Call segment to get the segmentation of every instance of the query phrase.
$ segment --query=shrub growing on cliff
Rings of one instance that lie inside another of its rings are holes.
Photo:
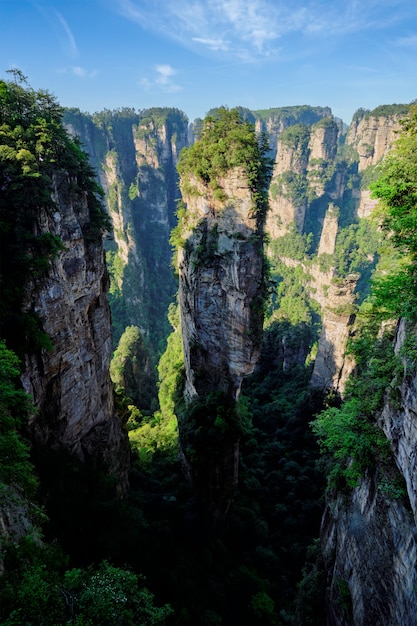
[[[63,244],[57,235],[49,232],[37,233],[36,221],[41,208],[52,214],[59,210],[52,200],[52,175],[59,172],[66,178],[68,193],[73,201],[83,207],[86,201],[89,211],[89,222],[83,226],[85,241],[99,241],[103,231],[111,227],[101,202],[103,193],[96,181],[87,156],[81,149],[79,143],[70,139],[62,124],[62,110],[52,95],[42,90],[36,91],[24,85],[25,77],[17,70],[13,70],[15,81],[0,81],[0,234],[0,273],[2,296],[0,306],[0,333],[13,343],[12,348],[22,351],[46,346],[39,321],[32,312],[21,312],[21,302],[25,283],[29,276],[36,282],[46,273],[52,261],[61,251]]]
[[[219,183],[219,178],[235,167],[242,167],[246,174],[254,199],[254,208],[257,215],[264,216],[267,208],[267,191],[272,171],[273,161],[267,156],[269,148],[266,134],[262,134],[257,138],[253,125],[242,118],[238,109],[229,110],[222,106],[212,115],[208,115],[204,120],[199,139],[192,147],[182,150],[178,164],[178,171],[183,178],[193,175],[211,188],[216,197],[221,200],[225,197]]]
[[[391,237],[394,245],[405,258],[406,262],[402,267],[378,279],[374,291],[377,303],[391,310],[392,315],[403,316],[415,319],[417,307],[417,105],[414,105],[406,119],[401,121],[402,129],[401,135],[394,148],[382,163],[380,176],[376,182],[371,185],[372,195],[380,200],[379,214],[382,219],[382,227]]]
[[[397,361],[392,344],[392,337],[388,331],[383,336],[379,336],[378,324],[371,323],[366,319],[351,347],[357,364],[355,375],[351,377],[347,384],[345,399],[340,407],[331,407],[322,412],[312,424],[312,428],[323,450],[331,453],[334,461],[329,477],[332,484],[343,478],[349,487],[354,487],[367,470],[375,467],[377,461],[386,463],[389,457],[389,444],[383,432],[375,422],[377,412],[382,406],[385,393],[392,380]]]

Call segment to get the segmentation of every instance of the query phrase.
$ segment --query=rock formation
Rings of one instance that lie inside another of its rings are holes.
[[[22,379],[25,390],[31,394],[38,410],[32,418],[29,426],[33,439],[44,449],[64,450],[82,462],[88,461],[105,468],[119,477],[121,489],[126,489],[129,457],[126,437],[119,418],[115,412],[113,390],[109,374],[111,351],[110,311],[106,296],[108,277],[101,239],[89,240],[88,233],[90,218],[87,202],[72,199],[70,192],[70,176],[65,173],[56,173],[53,178],[53,199],[56,210],[39,209],[35,226],[38,234],[50,233],[61,238],[64,248],[52,262],[47,273],[40,281],[29,280],[25,287],[23,308],[36,314],[41,319],[44,331],[50,336],[53,345],[52,349],[26,355],[25,370]]]
[[[175,211],[178,197],[176,163],[181,149],[188,144],[188,121],[185,115],[176,109],[163,108],[145,110],[138,113],[130,109],[104,113],[89,116],[73,110],[66,111],[65,122],[71,134],[79,136],[99,176],[100,182],[105,191],[109,214],[113,224],[113,239],[105,242],[111,272],[112,284],[110,297],[114,320],[114,334],[117,342],[126,326],[135,325],[139,327],[151,350],[151,357],[155,360],[160,351],[169,329],[166,319],[167,310],[176,290],[171,264],[172,251],[169,242],[170,231],[175,224]]]
[[[193,183],[198,191],[198,195],[182,194],[193,222],[187,223],[186,244],[179,250],[178,259],[181,313],[186,373],[185,394],[190,400],[197,396],[203,396],[213,390],[219,390],[232,399],[238,399],[242,378],[252,372],[259,354],[259,327],[261,319],[255,310],[256,303],[262,299],[263,288],[263,256],[260,252],[259,240],[262,236],[253,209],[253,197],[242,168],[237,168],[219,181],[227,196],[227,200],[216,200],[211,191],[197,181]]]
[[[185,407],[178,412],[181,451],[186,471],[199,504],[214,523],[224,518],[236,490],[239,454],[240,418],[237,402],[243,378],[253,371],[261,347],[265,285],[265,263],[263,251],[263,233],[268,175],[264,152],[259,148],[255,134],[241,120],[237,112],[224,110],[216,122],[209,117],[203,141],[190,148],[190,161],[183,160],[181,168],[181,188],[184,204],[179,225],[181,240],[178,250],[179,296],[185,367],[184,394]],[[257,153],[255,181],[248,172],[248,135],[251,131],[252,150]],[[205,163],[204,148],[212,161],[205,180],[198,175],[199,163]],[[216,123],[221,129],[220,138],[215,136]],[[222,163],[222,171],[216,172],[218,158]],[[241,124],[244,141],[237,135]],[[226,167],[229,158],[234,165]],[[230,129],[230,140],[225,136]]]
[[[352,331],[355,318],[353,306],[354,298],[354,292],[358,278],[356,274],[347,277],[338,283],[331,283],[326,298],[326,305],[323,311],[322,328],[317,354],[311,379],[311,385],[322,389],[333,390],[343,394],[346,381],[353,368],[353,362],[346,354],[346,347],[349,336]]]
[[[391,391],[387,390],[386,402],[380,416],[379,422],[387,437],[395,460],[387,480],[382,469],[377,469],[375,475],[366,475],[350,494],[330,494],[322,524],[321,538],[327,576],[327,610],[329,626],[371,625],[390,626],[397,624],[403,626],[414,626],[417,609],[417,563],[416,526],[417,514],[416,503],[417,487],[416,483],[415,424],[417,378],[414,372],[408,372],[405,357],[403,375],[395,384],[400,396],[391,400]],[[395,350],[399,351],[406,337],[405,322],[400,320],[395,339]],[[401,481],[405,486],[405,495],[396,491]]]
[[[406,107],[394,105],[356,114],[346,135],[340,135],[341,127],[330,114],[312,124],[288,126],[277,138],[277,154],[269,193],[271,209],[267,221],[267,229],[272,244],[288,234],[294,225],[299,233],[313,233],[313,243],[309,251],[311,258],[306,264],[299,259],[280,258],[283,263],[290,266],[296,262],[305,273],[305,286],[311,298],[321,305],[322,331],[312,379],[313,386],[333,387],[343,394],[345,382],[353,364],[345,360],[346,343],[352,329],[354,305],[364,297],[365,280],[360,285],[344,275],[365,271],[365,265],[372,267],[376,257],[371,252],[360,267],[348,267],[343,275],[335,266],[335,254],[339,254],[337,243],[340,232],[370,214],[377,202],[370,198],[368,185],[375,175],[375,167],[393,146]],[[333,280],[347,281],[342,291],[333,285]],[[352,252],[346,252],[347,260]],[[350,312],[341,314],[342,309]]]
[[[195,179],[193,183],[199,194],[190,195],[183,191],[183,196],[190,219],[184,234],[185,244],[178,253],[179,287],[185,366],[185,398],[188,405],[203,402],[211,395],[217,396],[217,402],[234,411],[243,378],[253,371],[260,351],[262,322],[263,274],[262,233],[253,210],[253,195],[242,168],[236,168],[219,181],[227,197],[223,201],[216,200],[211,191]],[[211,466],[205,468],[192,462],[186,442],[187,423],[179,422],[183,456],[191,482],[215,520],[223,517],[229,506],[237,486],[239,450],[239,429],[229,427],[227,415],[217,415],[213,402],[214,414],[200,416],[206,423],[193,425],[203,432],[217,427],[217,445],[213,445],[212,458],[203,457]],[[210,446],[211,442],[208,435],[205,445]]]

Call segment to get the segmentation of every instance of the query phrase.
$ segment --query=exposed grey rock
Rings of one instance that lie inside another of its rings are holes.
[[[70,179],[66,174],[56,174],[53,180],[53,198],[58,210],[54,215],[45,209],[39,211],[36,226],[39,234],[48,232],[60,236],[66,248],[52,261],[46,276],[27,282],[25,293],[24,308],[35,312],[41,318],[44,330],[52,339],[53,349],[26,355],[24,372],[22,380],[26,392],[30,393],[38,410],[32,417],[29,425],[32,436],[40,445],[55,449],[63,448],[81,461],[92,459],[104,465],[119,477],[121,489],[126,488],[129,458],[127,438],[119,418],[115,412],[113,390],[109,374],[109,367],[112,349],[110,323],[110,312],[106,297],[108,278],[101,240],[90,241],[86,236],[90,218],[86,201],[73,201],[69,192]]]

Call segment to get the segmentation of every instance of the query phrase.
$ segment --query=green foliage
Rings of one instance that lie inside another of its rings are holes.
[[[306,259],[310,249],[312,238],[312,234],[300,233],[294,223],[289,226],[287,233],[284,235],[272,241],[270,245],[271,252],[274,258],[279,257],[286,257],[292,259],[301,261]]]
[[[276,185],[272,193],[282,195],[286,198],[290,199],[296,206],[302,206],[307,202],[308,182],[304,175],[288,170],[274,180],[274,185]]]
[[[417,265],[417,170],[416,166],[417,158],[417,106],[413,106],[409,114],[402,122],[402,132],[394,148],[381,165],[381,174],[377,181],[371,185],[372,194],[381,201],[379,215],[382,219],[382,226],[391,238],[393,243],[399,250],[401,254],[408,257],[407,265],[384,278],[387,297],[390,283],[392,288],[397,287],[402,295],[402,305],[393,290],[394,301],[390,299],[394,313],[414,318],[417,301],[416,297]]]
[[[203,398],[195,399],[185,406],[177,406],[179,425],[181,436],[181,446],[187,458],[193,464],[193,469],[197,475],[202,475],[208,467],[211,459],[211,463],[216,463],[215,459],[224,459],[224,453],[229,450],[230,442],[236,440],[246,427],[245,412],[240,410],[240,405],[229,400],[223,392],[218,391],[210,394]]]
[[[219,178],[235,167],[242,167],[245,171],[254,200],[254,210],[257,215],[264,218],[267,208],[267,191],[270,180],[273,163],[267,155],[269,150],[266,135],[262,134],[258,141],[253,125],[242,119],[238,109],[229,110],[223,107],[218,109],[214,115],[205,117],[198,141],[191,147],[182,151],[177,166],[179,173],[184,180],[193,175],[211,188],[220,200],[224,200],[224,193],[219,184]]]
[[[344,480],[349,487],[355,487],[367,469],[373,470],[377,463],[384,464],[389,458],[389,444],[383,432],[375,422],[378,411],[382,406],[385,395],[394,378],[398,364],[398,358],[394,353],[391,335],[388,330],[382,336],[379,330],[379,318],[369,317],[366,303],[362,308],[364,315],[359,317],[357,333],[350,347],[357,365],[355,375],[349,379],[346,389],[345,399],[340,407],[330,407],[318,416],[312,427],[319,440],[321,447],[331,453],[334,463],[329,476],[332,485]]]
[[[327,107],[313,107],[306,105],[302,105],[300,106],[296,106],[273,108],[253,111],[253,113],[257,119],[273,121],[272,122],[275,126],[279,128],[280,122],[285,121],[288,125],[300,123],[306,125],[314,124],[322,118],[331,116],[331,110]]]
[[[315,539],[307,550],[306,561],[302,571],[303,576],[297,588],[296,611],[296,622],[305,626],[315,626],[326,623],[325,606],[324,608],[323,598],[325,586],[325,572],[321,548],[319,539]]]
[[[348,226],[341,228],[337,235],[335,250],[333,257],[336,276],[343,277],[349,274],[360,273],[364,279],[361,284],[363,296],[369,294],[369,284],[366,284],[369,279],[369,273],[375,267],[377,256],[380,251],[382,242],[381,233],[376,224],[367,218],[363,218],[357,223],[352,223]]]
[[[361,172],[360,177],[360,190],[368,189],[370,185],[378,179],[379,175],[379,167],[371,165]]]
[[[45,564],[34,563],[23,572],[20,580],[14,581],[13,590],[7,580],[2,594],[5,607],[1,612],[3,619],[2,624],[9,626],[23,626],[29,623],[41,626],[51,626],[70,623],[86,626],[119,624],[126,626],[141,624],[148,626],[163,626],[173,610],[167,605],[158,608],[154,603],[154,596],[144,585],[144,578],[127,569],[115,567],[105,560],[97,567],[91,566],[85,569],[73,568],[62,573],[53,568],[47,568]]]
[[[167,618],[172,614],[172,609],[167,605],[160,607],[154,606],[154,595],[143,586],[143,578],[129,570],[115,567],[105,561],[96,569],[91,567],[87,570],[75,569],[65,572],[64,589],[70,597],[73,608],[73,613],[71,617],[76,619],[76,624],[98,624],[112,626],[116,623],[131,626],[141,624],[145,626],[160,626],[166,623]]]
[[[35,410],[28,395],[20,388],[19,381],[20,368],[17,356],[11,351],[7,349],[4,341],[0,341],[0,484],[12,485],[29,497],[34,495],[38,484],[29,456],[29,446],[23,435],[30,414]]]
[[[285,129],[280,136],[280,143],[289,147],[293,149],[303,155],[307,156],[309,139],[310,139],[310,129],[303,124],[294,124]]]
[[[306,287],[310,278],[308,272],[308,261],[305,256],[310,245],[312,235],[299,234],[294,225],[285,236],[271,242],[270,249],[271,254],[270,265],[271,286],[270,293],[269,309],[266,324],[270,324],[272,320],[289,320],[292,324],[309,323],[316,327],[319,319],[320,306],[310,297]],[[287,265],[280,257],[296,258],[297,263]],[[306,260],[303,264],[300,259]]]
[[[154,459],[156,453],[168,455],[173,458],[177,456],[178,435],[177,420],[175,412],[175,406],[177,390],[183,372],[184,360],[182,346],[182,339],[179,322],[179,312],[178,307],[172,304],[169,309],[169,320],[174,329],[167,339],[167,346],[158,364],[159,384],[159,391],[158,396],[160,408],[151,417],[143,418],[136,428],[129,431],[129,438],[133,451],[138,457],[142,466],[148,466]]]
[[[2,295],[0,309],[0,333],[13,341],[12,347],[22,353],[27,349],[36,350],[45,342],[41,325],[32,311],[21,312],[21,303],[26,280],[30,278],[37,284],[50,267],[52,260],[58,256],[64,246],[59,237],[47,231],[42,233],[37,222],[39,212],[42,208],[52,215],[57,209],[52,199],[52,175],[59,173],[66,178],[68,195],[73,202],[81,207],[87,202],[90,218],[89,222],[83,226],[86,242],[101,240],[103,231],[109,229],[110,225],[102,204],[103,192],[97,183],[86,154],[80,148],[79,142],[70,140],[62,124],[62,110],[52,95],[42,90],[36,91],[19,83],[15,74],[16,82],[0,81],[0,238],[0,275]],[[32,339],[27,336],[27,324],[33,326],[35,321],[35,326]]]
[[[149,358],[149,350],[144,340],[140,330],[137,326],[127,326],[124,331],[119,341],[118,346],[113,355],[110,366],[110,375],[117,391],[122,390],[132,401],[139,409],[145,409],[150,407],[154,393],[154,388],[155,382]]]
[[[392,104],[390,105],[381,105],[370,111],[365,111],[364,116],[366,118],[373,117],[377,118],[382,117],[386,117],[396,115],[402,116],[407,115],[410,111],[410,104]]]

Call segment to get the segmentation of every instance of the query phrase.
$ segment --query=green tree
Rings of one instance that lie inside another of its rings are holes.
[[[19,375],[20,371],[18,358],[13,352],[7,349],[4,341],[0,341],[0,484],[12,485],[20,490],[27,496],[32,496],[37,488],[37,480],[29,456],[29,446],[22,434],[27,424],[29,415],[34,409],[29,397],[20,387]]]
[[[417,104],[411,108],[409,115],[400,122],[402,127],[401,134],[394,148],[382,163],[380,177],[371,185],[372,195],[380,200],[379,216],[382,221],[382,227],[390,236],[394,244],[406,259],[404,266],[378,279],[375,285],[374,294],[378,303],[391,310],[392,315],[403,315],[415,319],[417,307]]]
[[[269,149],[267,137],[264,133],[258,139],[255,133],[253,124],[243,119],[239,110],[220,107],[213,115],[209,115],[205,118],[198,141],[191,147],[182,151],[178,163],[178,170],[181,176],[192,174],[213,190],[215,196],[220,200],[225,198],[218,179],[229,170],[235,167],[243,167],[245,171],[254,199],[254,210],[260,217],[264,217],[268,206],[267,192],[273,167],[273,162],[268,156]]]
[[[21,73],[14,71],[16,82],[0,80],[0,271],[1,298],[0,305],[0,334],[8,339],[9,345],[20,354],[30,349],[35,350],[41,347],[51,347],[51,342],[42,331],[41,324],[34,311],[22,311],[21,307],[25,282],[29,277],[36,284],[49,268],[51,260],[57,256],[63,247],[63,243],[58,236],[50,232],[41,232],[36,225],[40,209],[54,214],[58,209],[52,199],[52,177],[58,173],[67,179],[69,199],[81,208],[87,204],[90,219],[82,227],[86,242],[100,241],[104,230],[111,228],[102,204],[103,193],[89,164],[87,155],[81,150],[79,143],[70,139],[62,124],[62,109],[51,94],[42,90],[36,91],[19,83]]]
[[[110,367],[110,372],[112,380],[115,385],[116,391],[122,390],[132,401],[139,409],[149,409],[152,402],[154,386],[156,381],[154,375],[149,359],[149,353],[141,332],[137,326],[127,326],[121,337],[117,348],[114,353]]]

